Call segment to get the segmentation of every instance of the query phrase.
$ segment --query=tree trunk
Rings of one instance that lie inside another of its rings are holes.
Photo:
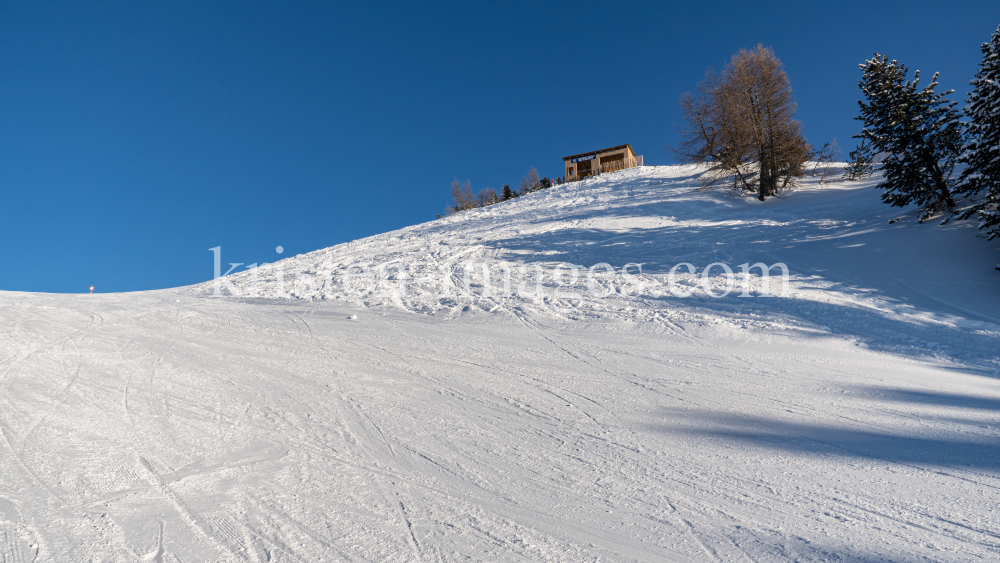
[[[925,160],[928,164],[936,187],[942,199],[949,209],[955,208],[955,203],[952,195],[943,176],[943,173],[938,164],[930,155],[925,153]]]
[[[768,154],[765,149],[760,160],[759,187],[758,199],[764,201],[766,197],[774,195],[776,191],[776,173],[773,161],[774,159],[772,154]]]

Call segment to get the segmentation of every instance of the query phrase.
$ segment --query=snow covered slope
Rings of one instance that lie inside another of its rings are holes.
[[[326,249],[228,277],[232,285],[211,283],[174,290],[116,295],[0,294],[0,561],[831,561],[988,560],[1000,557],[1000,275],[993,270],[1000,247],[976,237],[974,223],[915,224],[915,213],[883,206],[872,183],[807,184],[784,198],[761,203],[719,191],[697,191],[697,168],[647,166],[547,190],[518,200]],[[788,264],[787,292],[773,269],[767,298],[760,273],[742,277],[740,263]],[[735,269],[733,291],[722,297],[728,282],[721,265],[701,276],[711,262]]]

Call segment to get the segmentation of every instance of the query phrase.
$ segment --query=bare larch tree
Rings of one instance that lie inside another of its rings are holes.
[[[682,141],[672,150],[685,162],[707,163],[712,165],[705,177],[706,186],[732,180],[732,186],[745,193],[756,193],[760,200],[777,194],[804,172],[803,168],[811,153],[811,148],[801,133],[801,124],[793,118],[796,107],[789,81],[782,64],[771,49],[759,45],[753,49],[739,51],[719,74],[708,71],[705,78],[698,86],[698,95],[686,93],[681,97],[681,110],[688,127],[680,131]]]

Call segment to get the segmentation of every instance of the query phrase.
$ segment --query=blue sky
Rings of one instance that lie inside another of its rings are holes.
[[[666,146],[675,142],[679,95],[695,87],[708,67],[721,68],[737,50],[760,43],[772,47],[787,66],[807,139],[817,146],[836,137],[846,153],[853,146],[860,63],[877,50],[929,75],[940,70],[942,88],[955,88],[961,101],[980,60],[979,46],[1000,23],[1000,2],[817,3],[807,2],[506,3],[108,2],[98,4],[12,1],[0,4],[0,235],[3,243],[0,289],[43,292],[130,291],[186,285],[212,279],[212,247],[222,246],[224,262],[266,262],[433,219],[446,206],[451,179],[471,180],[474,189],[515,185],[532,165],[547,177],[562,174],[561,156],[629,142],[651,165],[674,162]]]

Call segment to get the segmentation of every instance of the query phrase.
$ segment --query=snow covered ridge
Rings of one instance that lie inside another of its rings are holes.
[[[339,299],[342,293],[359,300],[373,294],[400,302],[409,295],[411,286],[416,285],[421,296],[437,292],[438,300],[451,299],[458,291],[462,297],[477,299],[527,297],[543,303],[558,312],[579,308],[586,298],[600,299],[615,295],[648,294],[652,296],[690,297],[698,290],[706,296],[717,298],[728,296],[737,287],[737,275],[727,263],[715,262],[700,270],[700,282],[679,284],[678,277],[682,272],[689,278],[699,273],[692,263],[682,262],[671,267],[663,284],[656,276],[643,277],[642,263],[627,263],[619,269],[605,261],[589,267],[568,263],[555,264],[549,272],[540,263],[522,264],[499,260],[475,261],[463,260],[463,253],[438,261],[407,263],[397,260],[372,266],[363,262],[340,267],[328,262],[321,271],[311,275],[300,270],[295,271],[294,284],[305,291],[287,292],[285,264],[281,262],[260,267],[252,264],[249,287],[239,288],[221,272],[221,246],[211,249],[215,254],[215,275],[212,297],[261,297],[260,271],[266,271],[273,294],[288,298]],[[788,295],[789,271],[784,263],[766,264],[759,262],[754,264],[744,263],[739,266],[740,297],[772,297],[770,277],[773,269],[780,274],[780,295]],[[711,276],[716,267],[725,280],[723,289],[717,293],[718,276]],[[752,283],[755,268],[762,281]],[[751,283],[762,288],[751,294]],[[579,286],[585,281],[586,292]]]
[[[222,248],[213,249],[217,280],[195,287],[200,295],[280,299],[336,299],[372,305],[394,305],[413,312],[429,313],[469,308],[494,311],[502,307],[526,307],[557,312],[616,310],[598,306],[594,300],[675,297],[725,297],[735,290],[741,297],[788,295],[788,270],[784,263],[679,262],[671,265],[650,261],[650,248],[640,246],[655,242],[656,232],[666,228],[738,227],[746,221],[689,221],[672,215],[618,216],[610,210],[638,203],[634,188],[646,188],[645,202],[682,201],[697,184],[698,167],[647,167],[627,170],[582,182],[559,186],[516,200],[342,245],[221,277]],[[565,235],[590,251],[565,254],[543,247]]]
[[[500,204],[309,253],[184,289],[199,296],[237,295],[245,299],[333,300],[370,307],[387,306],[415,313],[454,316],[476,311],[550,316],[569,320],[591,318],[670,321],[707,315],[719,322],[719,313],[736,327],[802,327],[871,324],[870,318],[904,320],[917,326],[970,326],[995,334],[1000,311],[996,298],[1000,280],[988,265],[998,245],[978,239],[971,221],[943,227],[916,224],[911,212],[882,205],[875,187],[880,178],[859,182],[838,181],[822,183],[807,176],[799,188],[767,203],[736,196],[724,189],[699,190],[702,168],[690,165],[635,168],[559,186]],[[967,291],[940,288],[940,278],[971,285]],[[801,312],[813,309],[830,313],[815,320]],[[930,269],[943,271],[941,278],[928,274]]]

